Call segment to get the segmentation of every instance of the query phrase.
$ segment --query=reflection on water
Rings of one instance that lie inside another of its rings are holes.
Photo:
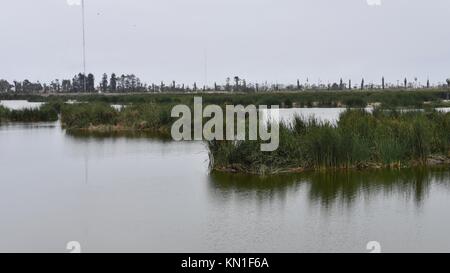
[[[210,174],[209,185],[210,201],[217,209],[210,220],[212,226],[225,230],[229,241],[219,240],[214,236],[209,240],[219,249],[234,249],[254,251],[253,246],[258,245],[257,251],[306,252],[364,252],[365,243],[375,240],[381,242],[385,252],[450,252],[450,237],[447,233],[450,228],[450,172],[448,168],[436,169],[394,170],[309,173],[293,175],[284,175],[261,178],[253,176],[216,173]]]
[[[19,131],[25,129],[30,129],[28,130],[37,129],[53,129],[58,128],[59,130],[59,122],[41,122],[37,123],[21,122],[15,122],[13,123],[4,123],[0,124],[1,128],[0,132],[4,131],[2,132],[17,130]]]
[[[226,198],[237,193],[248,193],[240,196],[246,198],[253,196],[260,200],[282,197],[288,192],[303,190],[307,192],[309,202],[319,204],[324,208],[330,208],[336,204],[351,207],[362,195],[366,198],[379,195],[400,197],[404,199],[412,199],[417,206],[421,206],[428,196],[430,187],[432,183],[450,188],[450,171],[445,168],[430,169],[426,168],[391,170],[355,171],[310,172],[302,174],[288,174],[264,177],[213,172],[210,176],[213,193],[222,195]]]
[[[154,141],[160,141],[166,143],[172,142],[171,138],[165,135],[158,133],[147,131],[129,131],[125,130],[123,131],[101,132],[96,131],[74,130],[69,130],[71,131],[66,131],[66,135],[73,138],[81,141],[85,141],[87,139],[95,139],[99,140],[110,139],[118,139],[122,138],[133,139],[151,139]]]

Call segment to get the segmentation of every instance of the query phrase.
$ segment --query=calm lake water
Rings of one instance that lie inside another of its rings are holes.
[[[41,123],[37,124],[4,124],[0,126],[0,252],[64,252],[68,241],[80,241],[83,252],[368,252],[365,248],[368,241],[379,241],[384,252],[450,252],[450,172],[449,168],[390,171],[312,173],[297,175],[286,175],[262,178],[253,176],[209,173],[207,148],[200,142],[187,142],[179,143],[155,140],[141,135],[102,137],[67,134],[58,123]]]

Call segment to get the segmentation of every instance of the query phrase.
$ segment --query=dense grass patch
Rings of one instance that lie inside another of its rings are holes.
[[[70,129],[77,129],[88,128],[89,126],[108,125],[113,125],[117,123],[118,112],[108,104],[100,103],[92,103],[86,104],[82,104],[64,105],[61,110],[61,121],[64,127]]]
[[[168,105],[161,105],[150,103],[130,105],[119,110],[115,109],[106,103],[97,102],[95,103],[85,103],[69,105],[64,105],[61,110],[61,120],[64,128],[71,130],[109,131],[121,131],[142,130],[158,132],[169,132],[172,121],[170,117],[170,111],[171,107]]]
[[[241,141],[237,142],[217,141],[208,142],[211,158],[212,168],[219,170],[256,173],[273,173],[298,170],[316,169],[367,168],[371,167],[378,168],[386,166],[396,167],[409,166],[413,164],[427,164],[431,155],[441,155],[448,161],[450,146],[450,113],[412,111],[408,112],[384,111],[378,110],[371,114],[361,110],[348,110],[341,115],[340,119],[336,125],[312,119],[296,118],[292,125],[280,124],[280,146],[275,152],[260,152],[260,141]]]
[[[6,108],[0,105],[0,121],[5,120],[9,115],[9,110]]]
[[[43,105],[39,108],[33,109],[11,110],[4,107],[0,106],[0,122],[52,122],[58,120],[59,104],[53,103],[48,103]]]

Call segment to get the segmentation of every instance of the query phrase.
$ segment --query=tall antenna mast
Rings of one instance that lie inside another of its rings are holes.
[[[81,1],[82,7],[82,34],[83,52],[83,64],[84,82],[84,92],[88,91],[87,90],[87,86],[86,67],[86,44],[85,25],[85,1],[83,0]]]

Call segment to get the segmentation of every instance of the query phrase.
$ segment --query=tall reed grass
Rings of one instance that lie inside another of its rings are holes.
[[[48,103],[43,105],[39,108],[27,109],[29,108],[18,110],[11,110],[7,108],[0,106],[0,122],[52,122],[58,120],[58,116],[59,106],[53,103]]]
[[[287,171],[311,169],[324,169],[361,168],[391,166],[399,167],[414,164],[425,164],[431,155],[450,156],[450,113],[410,111],[406,112],[375,110],[373,114],[362,110],[348,110],[341,115],[337,124],[319,121],[313,118],[296,117],[292,124],[280,124],[280,145],[277,151],[271,152],[260,152],[260,141],[242,141],[236,142],[212,141],[208,143],[213,169],[239,172],[260,173],[274,173]]]
[[[161,105],[150,103],[130,105],[119,110],[112,107],[106,103],[96,102],[94,103],[84,103],[69,105],[64,105],[61,110],[61,121],[64,128],[71,130],[111,131],[123,131],[140,130],[165,132],[169,132],[171,123],[170,112],[171,107],[168,105]]]

